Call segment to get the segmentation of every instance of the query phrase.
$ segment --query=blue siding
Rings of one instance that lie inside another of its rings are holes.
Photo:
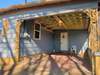
[[[38,44],[39,44],[39,48],[42,50],[53,50],[53,41],[54,43],[53,38],[53,33],[49,32],[44,30],[44,28],[42,28],[42,34],[41,32],[42,36],[41,34],[41,40],[36,41],[35,39],[34,42]]]
[[[71,49],[72,45],[76,45],[79,53],[80,49],[81,50],[88,38],[88,32],[86,31],[70,31],[69,34],[69,46]]]
[[[15,43],[16,33],[15,26],[16,28],[15,21],[16,20],[11,20],[9,25],[8,30],[6,36],[2,35],[0,37],[0,41],[1,39],[0,44],[0,52],[2,57],[12,57],[16,56],[15,53],[16,53],[15,50]]]
[[[20,41],[20,46],[22,56],[23,55],[30,55],[34,53],[46,52],[51,51],[54,49],[53,35],[53,33],[49,32],[44,29],[44,27],[41,28],[41,39],[39,40],[35,40],[33,37],[34,33],[33,35],[33,31],[32,26],[34,26],[30,24],[29,26],[29,22],[27,25],[27,27],[29,31],[28,32],[31,37],[29,40],[23,39],[23,37]]]
[[[53,48],[57,51],[61,50],[60,49],[60,31],[56,31],[58,32],[54,32],[54,47],[56,48]]]
[[[68,32],[69,38],[69,51],[70,49],[72,46],[72,45],[76,45],[78,50],[82,50],[81,49],[88,38],[88,32],[84,30],[71,30],[73,31],[69,30],[71,31],[65,30],[67,31],[63,30],[63,31],[60,30],[52,32],[54,33],[46,31],[42,26],[41,40],[34,40],[32,36],[33,36],[33,30],[32,32],[33,28],[32,27],[31,28],[32,24],[27,22],[27,27],[29,31],[28,33],[31,35],[31,39],[30,40],[26,40],[21,38],[20,41],[20,50],[22,55],[26,54],[24,55],[28,54],[30,55],[34,53],[44,52],[48,52],[49,50],[49,52],[53,50],[59,51],[60,49],[60,33],[64,31],[64,32]],[[4,42],[0,42],[0,52],[2,52],[2,56],[4,57],[8,57],[15,56],[15,43],[16,33],[15,29],[16,25],[15,24],[15,20],[11,20],[8,31],[7,32],[7,36],[5,39],[3,36],[2,41],[3,39],[7,40]]]
[[[54,32],[55,34],[55,50],[60,50],[60,33],[63,32],[68,32],[69,48],[69,51],[73,45],[77,46],[77,49],[80,50],[81,50],[84,45],[85,41],[86,42],[88,38],[88,32],[84,30],[73,30],[67,31],[69,30],[64,30],[62,31],[58,30]]]
[[[42,16],[46,16],[60,14],[69,12],[68,9],[81,8],[79,7],[85,8],[89,7],[93,6],[91,7],[96,7],[96,3],[94,2],[90,3],[76,4],[73,5],[71,4],[66,4],[59,6],[49,7],[49,6],[41,8],[28,11],[27,11],[20,13],[21,12],[12,15],[8,15],[0,16],[3,18],[1,19],[6,18],[10,20],[11,20],[8,31],[7,30],[7,35],[6,39],[4,36],[1,40],[5,39],[7,41],[3,42],[0,42],[0,51],[1,51],[3,55],[1,56],[6,57],[7,57],[11,56],[12,52],[14,56],[16,52],[15,51],[16,30],[15,27],[16,29],[15,20],[18,19],[25,19],[34,18]],[[51,51],[55,49],[56,50],[60,50],[60,40],[59,42],[60,38],[58,37],[60,37],[58,32],[52,33],[45,31],[42,27],[42,35],[41,40],[39,40],[37,41],[32,39],[32,38],[31,36],[31,40],[24,40],[24,42],[22,38],[20,41],[21,42],[20,45],[22,47],[20,47],[23,54],[23,51],[26,51],[26,53],[32,54],[33,51],[33,54],[35,50],[35,52],[48,51],[48,50]],[[84,44],[85,39],[87,39],[87,32],[83,31],[68,31],[69,33],[69,49],[70,49],[72,45],[77,45],[78,49],[81,49],[83,42]],[[30,35],[32,35],[31,33],[33,32],[30,32]],[[70,12],[73,12],[71,9]],[[2,26],[1,24],[0,27]],[[78,40],[80,39],[81,41]],[[81,33],[81,37],[80,35]]]
[[[58,51],[60,51],[60,33],[63,32],[68,32],[68,36],[69,40],[68,38],[69,42],[69,51],[73,45],[77,46],[77,50],[80,51],[83,47],[88,38],[88,32],[85,30],[69,30],[71,31],[65,30],[61,31],[61,30],[54,31],[53,33],[49,32],[44,29],[44,27],[42,27],[41,34],[41,40],[34,40],[32,36],[35,35],[33,33],[32,24],[28,22],[27,23],[29,24],[26,24],[29,31],[27,32],[29,33],[31,37],[30,40],[21,39],[20,41],[21,45],[20,46],[22,55],[28,55],[29,54],[30,55],[34,53],[47,52],[49,52],[53,50]]]

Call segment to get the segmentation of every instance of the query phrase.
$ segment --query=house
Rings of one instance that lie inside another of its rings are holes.
[[[90,59],[92,50],[93,52],[96,51],[97,44],[95,43],[94,45],[93,40],[95,37],[96,39],[95,32],[94,34],[94,38],[92,37],[93,35],[92,36],[93,31],[91,31],[91,30],[95,28],[97,24],[97,9],[95,9],[97,6],[96,0],[80,1],[75,0],[77,1],[72,0],[70,4],[70,1],[50,2],[46,2],[34,4],[31,3],[23,5],[17,5],[10,7],[6,9],[0,9],[0,22],[1,26],[3,26],[1,30],[2,30],[2,38],[0,43],[1,57],[6,58],[12,57],[16,57],[16,61],[17,59],[18,61],[19,57],[28,56],[33,54],[45,52],[46,53],[65,52],[65,53],[72,52],[70,53],[75,52],[76,56],[77,55],[83,56],[88,49],[89,57]],[[91,9],[86,9],[86,8],[90,8]]]

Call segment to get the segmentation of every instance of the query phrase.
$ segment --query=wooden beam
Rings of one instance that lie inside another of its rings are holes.
[[[39,22],[46,24],[45,27],[47,27],[47,30],[49,28],[54,29],[58,28],[69,29],[84,29],[83,26],[83,21],[82,23],[83,18],[82,20],[82,15],[78,14],[81,12],[74,12],[76,13],[72,13],[62,14],[57,16],[56,14],[56,16],[52,16],[44,17],[39,19]]]
[[[20,51],[20,32],[21,20],[16,20],[16,43],[15,47],[17,58],[16,56],[17,61],[19,61],[20,55],[19,51],[20,53],[19,49]]]
[[[6,33],[8,31],[9,23],[8,19],[3,19],[3,32],[5,30]]]
[[[52,32],[52,26],[53,28],[56,24],[53,23],[55,22],[51,19],[50,15],[49,17],[44,17],[36,19],[37,21],[41,23],[41,24],[44,28],[46,30],[50,32]],[[52,21],[51,22],[51,20],[52,20]]]
[[[59,28],[60,27],[64,26],[62,27],[67,28],[65,25],[66,24],[62,21],[64,20],[61,20],[61,18],[57,16],[53,16],[53,17],[58,23]]]
[[[80,23],[80,19],[79,18],[81,16],[77,16],[75,13],[70,13],[66,14],[64,16],[60,16],[60,17],[64,23],[67,27],[67,29],[81,29],[83,28],[79,26],[83,25]],[[78,21],[77,20],[78,17]]]
[[[45,27],[50,28],[55,27],[55,25],[48,25]]]
[[[49,32],[54,32],[52,30],[46,27],[44,27],[45,30]]]
[[[69,13],[65,15],[66,19],[67,22],[71,24],[69,25],[72,25],[72,20],[70,20],[70,17],[72,16],[68,15],[73,13]]]
[[[48,28],[45,24],[41,24],[45,30],[49,32],[53,32],[51,28]]]

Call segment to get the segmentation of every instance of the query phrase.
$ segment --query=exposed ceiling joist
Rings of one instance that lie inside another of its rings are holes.
[[[63,23],[63,19],[62,21],[61,18],[57,16],[53,16],[56,21],[57,21],[59,26],[62,27],[62,25],[65,29],[66,27],[66,26],[64,22]]]
[[[40,22],[40,23],[46,31],[51,32],[53,32],[51,28],[45,26],[47,26],[47,25],[43,23]]]
[[[45,25],[44,27],[47,29],[53,30],[58,29],[75,29],[73,30],[78,29],[87,29],[88,25],[87,27],[88,23],[89,23],[87,18],[84,18],[89,16],[85,15],[82,15],[85,13],[79,12],[72,12],[73,13],[58,14],[60,15],[49,16],[38,18],[37,19],[39,22]]]

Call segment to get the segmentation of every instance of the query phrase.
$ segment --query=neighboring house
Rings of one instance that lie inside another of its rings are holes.
[[[14,6],[10,7],[12,8],[5,9],[1,9],[0,12],[0,17],[2,22],[3,28],[3,34],[4,36],[3,41],[4,39],[3,43],[0,43],[0,47],[3,49],[2,54],[3,57],[9,57],[22,55],[21,56],[31,55],[35,53],[39,53],[44,52],[48,53],[55,52],[71,52],[71,51],[73,47],[76,51],[76,54],[81,54],[81,50],[83,53],[88,47],[89,32],[88,31],[90,24],[91,17],[86,13],[85,13],[84,9],[83,10],[79,8],[95,8],[97,8],[96,3],[94,0],[90,1],[90,0],[88,2],[84,1],[80,1],[76,2],[78,4],[73,4],[74,1],[70,1],[72,2],[71,4],[67,4],[68,1],[47,3],[30,4]],[[78,9],[73,9],[76,8]]]

